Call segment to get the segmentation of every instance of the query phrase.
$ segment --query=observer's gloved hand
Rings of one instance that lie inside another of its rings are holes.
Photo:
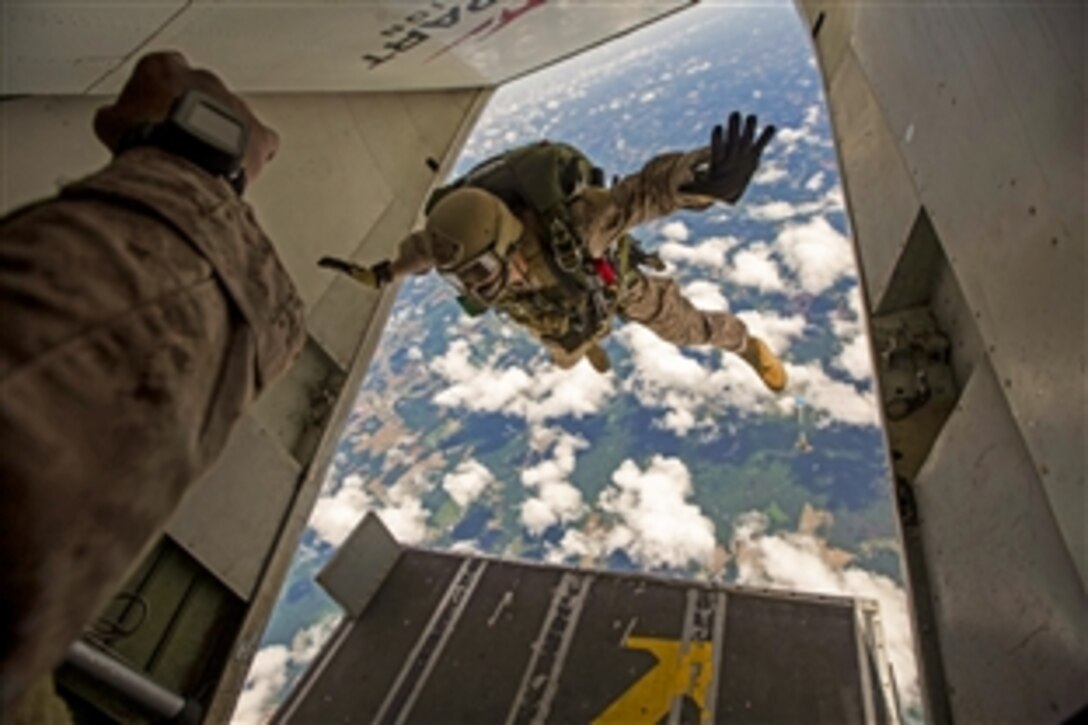
[[[373,289],[378,289],[392,281],[392,270],[389,262],[384,262],[368,267],[361,266],[341,259],[325,256],[318,261],[318,266],[336,271],[347,275],[364,285]]]
[[[680,186],[681,192],[712,197],[731,204],[735,203],[740,199],[759,165],[761,154],[775,133],[775,126],[767,126],[756,139],[757,119],[755,115],[748,115],[741,131],[741,114],[734,111],[729,117],[728,132],[724,133],[721,124],[714,127],[711,138],[710,158],[707,167],[696,168],[694,181]]]

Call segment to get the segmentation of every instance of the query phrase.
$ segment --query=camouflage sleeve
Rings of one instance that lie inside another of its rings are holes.
[[[424,230],[419,230],[411,233],[400,242],[398,249],[397,256],[391,260],[392,271],[395,278],[400,278],[405,276],[425,274],[434,268],[450,261],[457,251],[452,246],[440,238]]]
[[[116,591],[140,552],[160,531],[187,488],[209,467],[223,448],[235,423],[258,394],[289,367],[304,343],[303,308],[292,283],[249,208],[227,185],[184,161],[148,148],[125,153],[102,171],[64,189],[60,197],[23,210],[0,221],[0,491],[0,558],[6,569],[0,580],[0,683],[6,711],[21,690],[55,666],[68,646]]]
[[[588,189],[573,199],[570,206],[576,222],[582,230],[592,255],[598,257],[626,231],[645,222],[667,215],[679,209],[703,209],[714,202],[714,198],[681,193],[678,187],[692,180],[694,168],[709,159],[709,146],[691,152],[663,154],[652,159],[638,173],[625,177],[609,189]]]

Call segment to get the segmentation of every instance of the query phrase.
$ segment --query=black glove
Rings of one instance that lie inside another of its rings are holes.
[[[743,133],[741,131],[741,114],[734,111],[729,118],[728,135],[723,134],[723,126],[717,125],[713,130],[711,140],[711,153],[709,165],[695,170],[695,180],[680,186],[680,192],[712,197],[731,204],[735,203],[741,198],[758,166],[762,152],[775,133],[775,126],[767,126],[756,140],[757,117],[753,115],[746,116]]]
[[[346,274],[351,274],[356,265],[341,259],[332,257],[324,256],[317,261],[318,266]]]

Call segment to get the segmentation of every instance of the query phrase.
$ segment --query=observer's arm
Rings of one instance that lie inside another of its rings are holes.
[[[57,664],[69,644],[118,589],[141,551],[160,530],[188,487],[209,467],[225,445],[233,426],[253,400],[291,365],[305,341],[303,307],[288,276],[249,208],[226,183],[173,155],[149,148],[126,151],[104,170],[66,188],[58,198],[26,209],[0,221],[0,440],[0,560],[6,563],[0,586],[4,612],[0,626],[0,680],[5,711],[28,684]]]
[[[367,266],[332,257],[323,257],[317,262],[320,266],[343,273],[367,287],[379,289],[405,277],[425,274],[435,268],[442,259],[450,259],[454,251],[444,246],[440,239],[424,230],[409,233],[399,244],[396,256],[391,259]]]
[[[653,159],[637,174],[623,179],[610,190],[590,189],[574,201],[572,206],[576,221],[584,232],[592,255],[599,256],[628,228],[683,208],[702,209],[717,201],[735,205],[742,197],[759,165],[763,152],[775,133],[775,126],[767,125],[757,136],[758,120],[753,114],[742,118],[740,112],[732,112],[728,121],[728,130],[719,124],[711,131],[711,145],[687,154],[666,154]]]

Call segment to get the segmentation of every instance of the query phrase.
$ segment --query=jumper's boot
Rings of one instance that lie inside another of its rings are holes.
[[[611,368],[611,364],[608,356],[606,352],[599,344],[595,343],[586,351],[585,355],[594,369],[601,374],[607,373]]]
[[[760,338],[749,335],[745,348],[738,353],[756,372],[767,387],[774,392],[781,392],[787,385],[787,374],[781,362]]]

